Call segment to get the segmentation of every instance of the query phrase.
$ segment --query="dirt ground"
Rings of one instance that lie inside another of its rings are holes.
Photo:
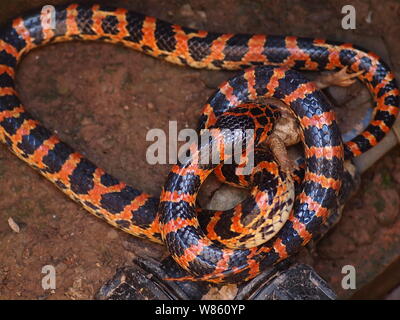
[[[178,67],[117,46],[97,43],[67,43],[47,47],[30,53],[21,63],[18,73],[18,87],[21,98],[29,110],[49,128],[57,132],[61,138],[101,167],[132,185],[158,196],[170,165],[151,165],[146,162],[146,150],[150,144],[145,138],[149,129],[158,128],[168,131],[168,121],[177,120],[179,130],[186,127],[195,128],[202,105],[219,83],[233,75],[227,72],[202,71]],[[0,149],[0,299],[91,299],[100,286],[114,274],[116,268],[129,264],[136,253],[145,251],[158,259],[166,254],[163,247],[144,240],[137,240],[90,215],[17,158],[1,144]],[[179,24],[213,31],[251,33],[282,34],[336,39],[348,39],[386,54],[396,73],[400,78],[400,2],[393,0],[265,1],[243,0],[229,0],[217,2],[206,0],[193,1],[173,0],[125,1],[103,1]],[[314,267],[342,298],[350,298],[356,291],[341,289],[342,266],[350,264],[357,268],[357,298],[381,298],[400,283],[398,268],[394,263],[400,252],[400,193],[400,149],[398,145],[363,175],[361,189],[345,209],[342,221],[319,244],[315,255],[303,251],[300,258]],[[0,4],[0,23],[29,9],[47,4],[58,4],[66,1],[18,0],[8,1],[2,0]],[[339,26],[342,18],[341,9],[346,4],[353,4],[357,11],[357,30],[344,30]],[[43,265],[54,265],[57,271],[57,287],[52,293],[41,288],[42,270]],[[12,232],[7,222],[11,216],[21,229],[19,233]],[[339,119],[353,123],[352,118],[341,109]],[[372,290],[362,291],[368,284]]]

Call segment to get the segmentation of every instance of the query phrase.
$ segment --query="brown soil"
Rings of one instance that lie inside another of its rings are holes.
[[[149,165],[146,161],[146,149],[152,143],[145,140],[147,131],[152,128],[168,129],[168,121],[177,120],[178,130],[186,127],[195,128],[202,105],[218,84],[233,74],[226,72],[202,71],[178,67],[117,46],[95,43],[69,43],[51,46],[31,52],[21,63],[18,74],[18,85],[21,99],[33,114],[67,142],[110,173],[147,192],[158,195],[169,169],[168,165]],[[90,215],[13,155],[2,144],[0,153],[0,299],[91,299],[100,286],[113,275],[117,267],[129,264],[136,252],[144,250],[159,258],[165,254],[162,247],[143,240],[132,240],[131,236],[115,229]],[[388,53],[389,61],[400,76],[400,56],[399,33],[400,5],[399,1],[355,0],[350,1],[357,9],[357,30],[343,31],[340,26],[342,6],[350,2],[337,0],[321,1],[269,1],[231,0],[219,2],[217,9],[214,1],[150,0],[146,1],[104,1],[176,23],[215,31],[281,34],[342,39],[373,46],[376,38],[383,47],[370,49]],[[399,219],[400,150],[397,146],[363,176],[362,188],[345,209],[342,221],[320,244],[315,255],[302,254],[302,258],[315,267],[318,273],[328,281],[342,298],[350,297],[354,292],[341,289],[341,267],[350,264],[359,269],[358,288],[370,282],[390,264],[398,254],[400,246]],[[44,0],[0,2],[0,20],[4,21],[34,7],[65,2]],[[57,287],[54,292],[44,291],[41,286],[42,267],[49,264],[55,266],[57,271]],[[13,232],[6,221],[11,216],[21,229],[19,233]],[[400,279],[392,278],[389,282],[393,288]],[[370,10],[372,14],[371,24],[365,20]],[[341,119],[352,118],[341,110]]]

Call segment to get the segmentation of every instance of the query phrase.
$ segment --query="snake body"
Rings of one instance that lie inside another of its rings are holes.
[[[157,242],[165,241],[174,258],[193,274],[192,278],[218,282],[251,279],[266,267],[291,255],[310,240],[331,211],[335,209],[343,168],[343,158],[350,159],[361,154],[376,145],[390,129],[396,118],[399,106],[399,91],[393,74],[385,63],[376,55],[351,44],[288,36],[213,33],[179,26],[131,11],[95,5],[71,4],[55,8],[55,29],[45,28],[43,14],[38,13],[15,19],[0,31],[0,139],[20,158],[38,171],[91,213],[128,233]],[[289,104],[303,129],[307,167],[302,184],[302,191],[297,196],[294,210],[286,224],[273,240],[262,246],[249,249],[224,249],[204,237],[195,224],[189,226],[187,222],[193,218],[193,203],[199,184],[213,168],[193,168],[185,170],[189,164],[179,164],[171,170],[176,177],[167,181],[161,201],[161,215],[158,214],[160,199],[139,191],[105,172],[62,141],[27,112],[17,96],[14,79],[16,67],[22,56],[38,46],[74,40],[99,41],[119,44],[178,65],[199,68],[237,70],[258,66],[243,71],[220,87],[204,108],[201,118],[201,128],[212,127],[223,113],[240,103],[258,96],[279,98]],[[325,98],[308,80],[289,68],[300,70],[333,70],[347,66],[350,72],[365,71],[358,78],[365,83],[371,93],[374,103],[373,119],[364,131],[343,146],[341,141],[334,114]]]

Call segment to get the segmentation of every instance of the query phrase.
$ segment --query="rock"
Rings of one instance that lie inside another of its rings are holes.
[[[211,175],[211,176],[207,178],[205,182],[202,186],[198,195],[197,199],[199,203],[201,208],[206,208],[213,197],[214,193],[220,188],[222,183],[219,181],[217,179],[214,175]]]
[[[246,198],[248,194],[246,190],[237,188],[234,188],[227,185],[223,185],[220,189],[216,191],[211,200],[207,206],[207,209],[214,210],[225,210],[233,208],[237,204],[242,201]]]

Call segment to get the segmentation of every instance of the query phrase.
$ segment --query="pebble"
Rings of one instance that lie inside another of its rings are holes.
[[[91,124],[93,123],[92,119],[88,117],[84,117],[81,122],[82,126],[89,125],[87,124]]]
[[[180,14],[185,17],[190,17],[194,15],[194,11],[193,10],[189,4],[186,4],[182,6],[180,10]]]
[[[198,13],[197,14],[199,15],[202,20],[207,20],[207,15],[205,11],[200,10],[196,12]]]
[[[111,240],[114,240],[118,238],[118,232],[115,230],[110,230],[107,234],[107,238]]]
[[[18,224],[14,221],[12,217],[9,217],[8,222],[8,223],[10,227],[14,232],[18,233],[20,232],[20,228]]]

